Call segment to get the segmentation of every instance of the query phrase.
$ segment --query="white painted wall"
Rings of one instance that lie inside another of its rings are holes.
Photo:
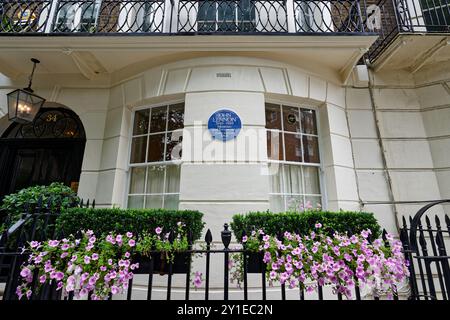
[[[181,178],[180,208],[197,209],[205,213],[207,224],[217,234],[234,213],[268,209],[269,179],[262,173],[267,164],[266,136],[260,135],[249,145],[242,148],[220,142],[209,144],[210,136],[206,128],[207,118],[217,109],[225,107],[235,110],[242,119],[243,129],[236,142],[249,139],[252,133],[265,130],[264,103],[268,100],[316,108],[318,115],[323,182],[322,191],[325,197],[325,206],[333,210],[361,210],[374,212],[380,223],[390,231],[395,231],[395,211],[398,215],[415,213],[421,204],[392,204],[391,201],[433,200],[450,196],[448,148],[450,144],[449,132],[450,108],[449,73],[428,70],[416,75],[417,85],[409,78],[403,83],[393,75],[377,75],[373,96],[376,108],[374,113],[368,88],[345,87],[291,66],[268,60],[239,57],[210,57],[176,62],[141,72],[128,80],[106,86],[86,85],[82,82],[49,88],[37,87],[36,92],[50,100],[66,105],[79,115],[85,127],[87,140],[79,188],[82,198],[96,199],[98,206],[125,206],[128,186],[129,139],[132,113],[134,108],[180,99],[185,101],[185,136],[199,128],[201,137],[200,150],[208,145],[209,151],[205,153],[199,152],[184,138]],[[0,80],[0,115],[6,115],[6,93],[19,86],[3,76]],[[375,114],[384,148],[380,149]],[[219,78],[216,73],[231,73],[231,78]],[[389,187],[388,176],[391,180],[392,194]]]

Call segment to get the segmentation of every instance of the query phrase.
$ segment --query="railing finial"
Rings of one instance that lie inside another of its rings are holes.
[[[232,231],[228,230],[228,226],[229,227],[227,223],[224,224],[224,229],[221,233],[221,235],[222,241],[226,249],[228,249],[228,247],[231,241],[231,232]]]

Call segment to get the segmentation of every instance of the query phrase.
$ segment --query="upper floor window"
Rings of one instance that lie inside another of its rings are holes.
[[[98,14],[101,4],[101,0],[81,1],[72,1],[62,0],[58,2],[57,14],[54,29],[58,31],[67,32],[72,32],[76,31],[83,32],[91,32],[95,30],[98,18]]]
[[[272,211],[276,212],[304,208],[321,206],[320,181],[319,177],[320,159],[316,115],[315,110],[285,105],[267,103],[265,108],[266,120],[268,156],[271,176],[270,205]]]
[[[441,1],[421,0],[420,2],[427,31],[437,31],[448,32],[450,24],[450,3],[447,1]],[[419,10],[413,8],[417,11]]]
[[[175,161],[181,159],[182,134],[184,123],[184,103],[160,106],[135,111],[134,120],[131,147],[130,160],[131,173],[128,200],[128,207],[135,208],[178,208],[180,167]]]
[[[225,32],[230,31],[255,31],[255,9],[254,4],[251,3],[251,0],[240,0],[236,1],[199,1],[198,6],[198,16],[197,14],[198,31],[208,32],[217,31],[221,31]]]

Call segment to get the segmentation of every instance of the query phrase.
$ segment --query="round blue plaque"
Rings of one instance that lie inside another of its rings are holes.
[[[236,138],[240,131],[242,127],[241,119],[239,117],[235,112],[226,109],[222,109],[215,112],[211,115],[208,121],[208,128],[213,138],[224,142]]]

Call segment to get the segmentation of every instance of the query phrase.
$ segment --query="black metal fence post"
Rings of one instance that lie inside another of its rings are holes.
[[[210,229],[208,229],[205,236],[206,248],[206,257],[205,286],[205,300],[209,300],[209,287],[210,269],[210,252],[212,240],[213,240],[212,235]]]
[[[228,300],[229,294],[229,248],[228,248],[231,241],[231,236],[232,238],[231,231],[227,229],[229,227],[227,223],[224,224],[224,229],[221,233],[222,242],[224,246],[224,301]]]

